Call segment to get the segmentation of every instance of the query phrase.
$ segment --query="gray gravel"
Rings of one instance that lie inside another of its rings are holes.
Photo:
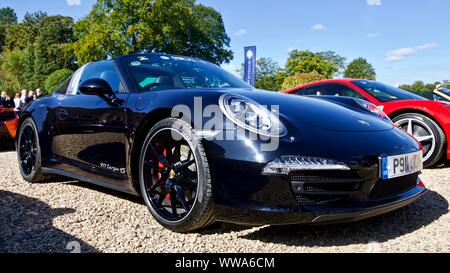
[[[430,192],[416,203],[386,215],[355,223],[325,226],[298,226],[245,228],[227,224],[218,224],[200,232],[189,234],[176,234],[164,229],[155,222],[139,198],[105,189],[85,183],[74,181],[39,184],[28,184],[20,177],[14,152],[1,152],[0,160],[0,252],[205,252],[250,252],[254,253],[289,252],[450,252],[450,215],[448,211],[448,201],[450,197],[450,167],[424,171],[422,177]]]

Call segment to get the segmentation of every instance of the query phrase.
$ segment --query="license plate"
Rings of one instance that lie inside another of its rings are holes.
[[[381,158],[381,171],[382,179],[386,180],[389,179],[400,177],[415,173],[421,171],[423,168],[422,155],[422,151],[413,153],[387,157]]]

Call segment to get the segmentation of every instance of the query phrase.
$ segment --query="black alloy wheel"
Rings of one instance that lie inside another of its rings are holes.
[[[160,224],[174,231],[185,232],[200,228],[213,222],[211,199],[211,181],[206,157],[202,146],[189,124],[177,119],[165,119],[151,129],[142,148],[140,162],[140,184],[143,197],[151,213]]]

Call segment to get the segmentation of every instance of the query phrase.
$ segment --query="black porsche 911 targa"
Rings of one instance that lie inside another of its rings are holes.
[[[419,198],[426,190],[419,177],[422,166],[422,153],[420,145],[411,136],[399,129],[375,107],[366,101],[340,97],[314,98],[296,97],[278,93],[256,90],[216,65],[195,58],[162,54],[137,54],[88,64],[79,69],[51,96],[35,101],[24,110],[18,125],[17,150],[20,172],[26,181],[35,182],[46,180],[52,175],[60,175],[142,196],[152,215],[162,226],[177,232],[186,232],[201,228],[218,221],[249,225],[347,222],[363,219],[391,211],[404,206]]]

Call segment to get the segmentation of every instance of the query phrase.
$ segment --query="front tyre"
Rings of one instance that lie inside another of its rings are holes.
[[[202,228],[214,222],[213,213],[211,180],[208,162],[201,142],[189,124],[178,119],[168,118],[157,123],[148,133],[141,150],[139,164],[139,180],[141,192],[145,202],[152,215],[162,226],[176,232],[187,232]]]
[[[20,172],[24,180],[28,182],[33,183],[41,182],[49,178],[42,173],[41,152],[38,135],[35,123],[31,118],[27,118],[22,124],[19,131],[17,138],[17,154]]]
[[[414,113],[406,113],[393,118],[393,122],[399,127],[415,137],[421,144],[423,148],[424,152],[424,167],[430,167],[436,164],[442,157],[444,153],[444,147],[446,142],[446,138],[444,132],[436,122],[426,116],[420,114]]]

